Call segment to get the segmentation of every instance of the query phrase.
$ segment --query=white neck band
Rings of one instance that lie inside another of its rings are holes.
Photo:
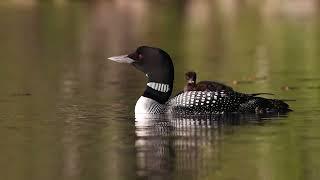
[[[154,82],[150,82],[146,84],[148,85],[147,86],[155,90],[162,92],[168,92],[170,89],[169,85],[167,84],[158,83]]]

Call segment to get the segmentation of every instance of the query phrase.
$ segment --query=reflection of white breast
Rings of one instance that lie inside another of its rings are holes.
[[[138,100],[135,107],[135,113],[136,115],[141,114],[159,114],[164,113],[165,106],[152,99],[142,96],[138,99]]]

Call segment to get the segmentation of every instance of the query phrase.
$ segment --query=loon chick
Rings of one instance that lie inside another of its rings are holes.
[[[212,81],[204,81],[196,82],[197,76],[196,72],[192,71],[185,73],[185,78],[187,82],[187,83],[184,88],[184,92],[191,91],[223,91],[233,91],[235,90],[231,87],[218,82]],[[254,93],[250,94],[247,94],[252,96],[265,95],[275,95],[271,93]]]
[[[257,110],[267,112],[286,112],[290,111],[288,104],[280,100],[268,99],[260,97],[254,97],[250,95],[233,91],[218,90],[212,91],[188,91],[177,95],[170,99],[173,87],[174,77],[174,68],[173,63],[169,55],[164,51],[158,48],[145,46],[141,46],[134,52],[128,55],[114,56],[107,59],[120,63],[127,63],[132,65],[139,70],[146,74],[148,78],[147,86],[141,97],[138,100],[135,107],[135,112],[136,116],[140,114],[152,114],[175,113],[221,113],[234,112],[255,113]]]
[[[228,91],[234,91],[233,88],[218,82],[212,81],[201,81],[197,83],[196,82],[197,75],[195,72],[191,71],[186,73],[185,74],[185,78],[187,81],[187,83],[185,87],[184,88],[184,92],[189,91],[223,91],[221,90]]]
[[[185,78],[187,82],[187,83],[184,88],[184,92],[191,91],[195,90],[196,86],[196,73],[191,71],[192,72],[188,72],[185,74]]]

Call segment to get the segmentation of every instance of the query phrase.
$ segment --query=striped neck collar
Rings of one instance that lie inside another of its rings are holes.
[[[147,86],[155,90],[166,93],[167,92],[169,92],[170,88],[171,87],[167,84],[153,82],[149,82],[148,84],[147,82]]]

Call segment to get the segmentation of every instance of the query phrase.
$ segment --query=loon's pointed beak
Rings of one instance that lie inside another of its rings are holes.
[[[121,56],[116,56],[110,57],[107,59],[120,63],[126,63],[130,64],[136,61],[128,57],[128,55],[119,55]]]

